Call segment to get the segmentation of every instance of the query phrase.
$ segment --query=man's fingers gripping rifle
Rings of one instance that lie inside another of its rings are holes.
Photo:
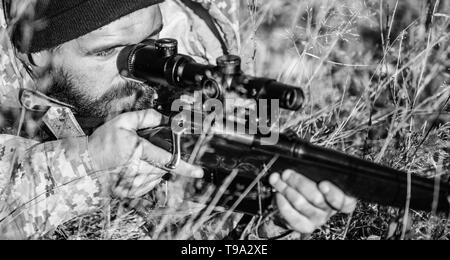
[[[338,152],[313,145],[292,134],[282,134],[275,130],[263,131],[258,127],[255,133],[249,132],[253,125],[263,122],[270,127],[273,123],[271,118],[261,117],[265,110],[277,110],[271,104],[275,104],[284,109],[295,111],[300,110],[304,102],[304,96],[301,89],[283,84],[271,79],[251,77],[242,73],[238,56],[229,55],[218,58],[217,65],[205,65],[197,63],[191,57],[177,53],[177,41],[170,38],[143,43],[125,48],[119,55],[117,63],[119,71],[123,77],[141,82],[170,86],[188,93],[201,92],[205,102],[200,110],[174,111],[170,105],[162,103],[158,110],[171,117],[172,145],[156,136],[147,137],[155,144],[173,151],[173,158],[167,168],[175,168],[184,153],[197,153],[195,163],[205,168],[205,181],[219,186],[223,184],[231,172],[238,170],[238,175],[229,185],[218,205],[251,214],[263,214],[270,208],[273,192],[268,182],[267,172],[282,172],[288,169],[294,170],[316,182],[331,181],[349,195],[368,202],[403,208],[409,201],[411,209],[449,213],[450,184],[413,175]],[[260,104],[256,106],[256,119],[252,121],[249,115],[244,118],[226,116],[224,110],[204,112],[207,101],[214,100],[226,101],[226,97],[231,92],[247,99],[277,101],[264,107]],[[197,139],[194,143],[190,138],[196,135]],[[200,149],[198,143],[208,149]]]

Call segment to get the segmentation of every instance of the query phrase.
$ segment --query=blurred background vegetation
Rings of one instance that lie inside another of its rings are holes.
[[[416,174],[448,180],[450,176],[450,88],[448,84],[450,76],[450,1],[424,0],[244,0],[240,2],[240,14],[242,49],[247,72],[260,76],[272,77],[282,81],[302,87],[307,95],[307,105],[301,113],[283,113],[283,127],[294,131],[311,142]],[[395,209],[360,203],[354,215],[338,215],[320,230],[304,239],[353,239],[357,240],[402,239],[450,239],[450,229],[447,219],[429,214]],[[141,239],[150,238],[147,231],[161,230],[160,218],[152,218],[152,213],[143,208],[117,202],[113,202],[108,214],[113,210],[113,218],[105,221],[102,214],[82,217],[59,229],[52,238],[100,238]]]
[[[325,0],[319,1],[297,0],[249,1],[241,6],[241,27],[243,46],[249,69],[253,69],[255,74],[273,77],[285,82],[301,86],[307,93],[307,105],[301,113],[290,113],[285,115],[285,128],[293,129],[301,136],[323,146],[330,147],[374,161],[417,174],[448,179],[450,175],[450,107],[449,103],[450,89],[448,85],[450,75],[450,2],[430,0]],[[361,203],[352,217],[338,216],[321,230],[314,234],[310,239],[384,239],[388,238],[433,239],[450,239],[447,220],[415,212],[401,212],[392,209]]]

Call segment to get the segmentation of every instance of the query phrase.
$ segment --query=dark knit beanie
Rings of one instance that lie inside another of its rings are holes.
[[[24,29],[24,19],[15,26],[15,32],[13,35],[13,42],[19,50],[24,53],[34,53],[53,48],[64,43],[78,38],[109,24],[114,21],[129,14],[144,8],[163,2],[165,0],[37,0],[31,24],[29,17],[27,23],[32,32],[32,38],[25,40],[27,32],[29,34],[30,30]]]

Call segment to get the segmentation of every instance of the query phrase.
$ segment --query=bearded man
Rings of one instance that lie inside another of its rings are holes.
[[[8,88],[12,80],[22,82],[20,105],[32,110],[43,106],[48,108],[45,122],[55,123],[52,133],[59,137],[56,141],[42,142],[4,134],[0,136],[0,238],[38,238],[70,219],[93,211],[103,206],[109,197],[132,198],[142,196],[156,187],[168,171],[164,166],[171,160],[171,154],[137,135],[137,130],[157,127],[162,124],[163,116],[150,108],[156,92],[151,87],[123,79],[116,68],[117,55],[125,47],[163,36],[177,39],[180,43],[180,52],[195,56],[199,61],[210,62],[226,51],[237,52],[239,39],[236,25],[219,12],[219,8],[208,0],[203,3],[184,0],[177,1],[147,0],[38,0],[24,8],[20,8],[19,0],[5,2],[12,42],[17,56],[22,62],[31,79],[25,85],[18,77],[3,83],[1,88]],[[332,184],[325,182],[318,185],[312,181],[292,171],[287,171],[281,175],[275,173],[271,177],[271,183],[278,192],[276,202],[282,216],[290,227],[297,232],[310,233],[325,223],[333,215],[339,211],[349,213],[354,210],[356,202]],[[72,112],[83,118],[102,118],[105,123],[87,137],[73,118]],[[202,168],[183,162],[170,173],[192,178],[202,178]],[[63,129],[57,125],[61,121],[69,122],[70,127]],[[2,97],[11,97],[10,91],[0,90]],[[54,114],[66,116],[51,121]],[[37,101],[38,106],[30,105],[29,100]]]

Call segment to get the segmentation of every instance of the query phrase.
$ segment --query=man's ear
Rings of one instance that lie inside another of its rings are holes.
[[[29,54],[17,52],[16,55],[22,62],[26,67],[28,71],[34,75],[34,76],[38,76],[42,73],[48,70],[48,69],[51,65],[52,59],[52,53],[49,51],[45,50],[38,53]]]
[[[45,50],[37,53],[29,54],[27,55],[28,59],[31,65],[35,66],[40,68],[47,67],[50,65],[52,58],[52,53],[49,51]]]

